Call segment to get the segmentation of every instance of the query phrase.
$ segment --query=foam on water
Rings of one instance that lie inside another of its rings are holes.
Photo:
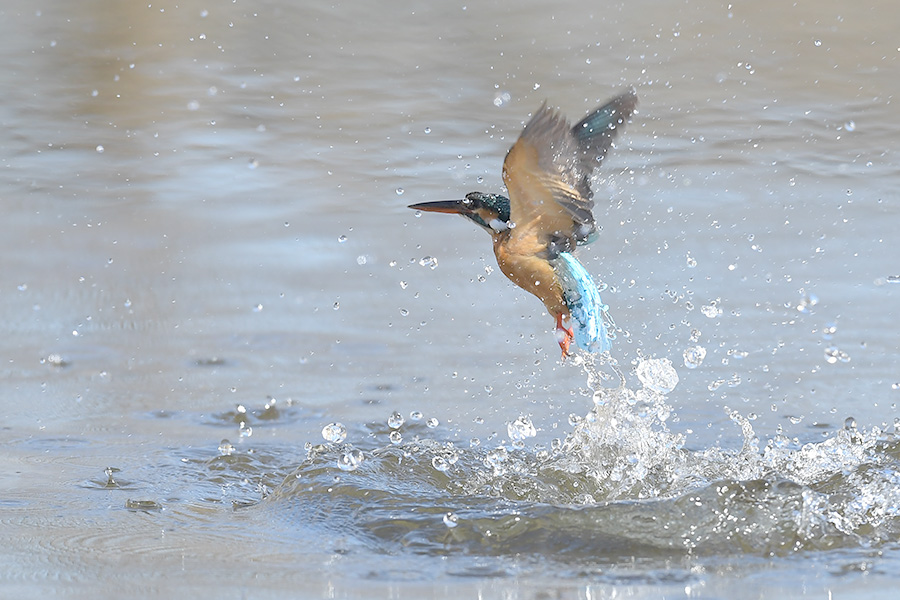
[[[411,420],[397,427],[398,419],[391,418],[392,433],[402,432],[402,442],[379,444],[377,435],[341,443],[309,444],[305,461],[266,500],[274,506],[285,506],[305,523],[339,529],[360,542],[387,551],[407,549],[428,553],[515,554],[533,552],[563,560],[634,555],[649,557],[748,553],[763,556],[809,550],[877,546],[895,538],[900,526],[900,443],[895,432],[858,428],[853,420],[818,442],[802,443],[779,434],[761,441],[748,418],[727,408],[740,448],[688,449],[688,436],[667,426],[672,410],[667,397],[679,382],[670,360],[643,358],[633,368],[639,382],[633,385],[614,360],[584,354],[575,358],[586,373],[595,404],[583,419],[578,419],[564,440],[532,448],[523,443],[533,434],[530,419],[521,416],[509,422],[509,443],[491,446],[458,444],[443,438],[449,433]]]

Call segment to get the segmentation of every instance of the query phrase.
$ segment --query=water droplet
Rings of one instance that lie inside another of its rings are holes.
[[[424,131],[425,134],[430,134],[432,130],[430,127],[426,126],[423,131]]]
[[[821,47],[822,43],[823,42],[819,39],[815,39],[817,40],[814,40],[814,45],[817,47]]]
[[[154,500],[143,500],[127,499],[125,503],[126,508],[130,510],[150,511],[151,510],[155,511],[162,510],[162,505]]]
[[[844,125],[844,129],[849,132],[853,132],[856,128],[856,123],[852,120],[848,120]]]
[[[57,367],[61,367],[68,366],[69,363],[61,355],[56,353],[51,353],[43,362],[52,366]]]
[[[338,242],[340,243],[344,243],[348,240],[347,236],[342,234],[337,239]]]
[[[458,517],[455,513],[451,512],[447,512],[443,517],[443,523],[449,528],[454,528],[458,526]]]
[[[196,111],[200,108],[200,104],[199,102],[195,100],[190,100],[187,105],[187,109],[190,111]]]
[[[683,353],[684,366],[690,369],[695,369],[701,365],[706,356],[707,352],[703,346],[698,345],[685,349]]]
[[[713,301],[708,304],[701,306],[701,311],[707,318],[714,319],[721,315],[723,311],[717,305],[717,301]]]
[[[392,431],[389,435],[390,442],[395,445],[401,444],[402,440],[402,435],[399,431]]]
[[[235,450],[234,446],[232,445],[228,439],[223,439],[218,447],[218,451],[219,451],[221,455],[226,456],[231,455]]]
[[[248,426],[245,422],[242,421],[239,426],[239,435],[243,438],[252,436],[252,427]]]
[[[404,308],[400,308],[399,311],[401,315],[401,316],[405,317],[409,315],[409,313],[408,309]]]
[[[409,416],[410,420],[414,422],[416,422],[421,421],[423,417],[423,413],[419,411],[415,410],[417,411],[412,411]]]
[[[105,150],[104,146],[102,145],[97,145],[95,149],[97,153],[101,153],[102,154]]]
[[[248,168],[252,170],[256,169],[259,165],[258,159],[252,158],[248,161]]]
[[[118,483],[114,479],[114,474],[120,470],[114,467],[113,467],[105,467],[104,472],[108,479],[105,487],[118,487]]]
[[[823,339],[827,340],[831,340],[836,333],[837,328],[835,323],[827,323],[822,330]]]
[[[696,267],[698,263],[696,259],[694,258],[689,254],[686,257],[686,263],[687,267],[692,268]]]
[[[357,258],[357,264],[361,266],[366,264],[367,262],[367,257],[364,255],[359,255]]]
[[[395,411],[388,417],[387,422],[388,426],[393,429],[398,429],[404,424],[405,420],[403,416],[399,412]]]
[[[483,176],[479,176],[476,178],[476,182],[479,184],[482,184],[484,180]]]
[[[850,362],[850,357],[848,353],[835,346],[830,346],[825,349],[824,354],[826,361],[830,364],[834,364],[839,361],[843,363]]]
[[[513,441],[519,441],[536,436],[536,430],[531,419],[527,416],[521,415],[515,421],[508,423],[507,430],[509,439]]]
[[[846,417],[844,424],[844,430],[857,430],[857,423],[854,417]]]
[[[430,417],[426,422],[426,426],[429,428],[433,429],[437,427],[438,427],[439,423],[438,419],[433,417]]]
[[[442,472],[446,472],[450,466],[446,459],[441,456],[435,456],[432,460],[432,466],[437,470]]]
[[[399,282],[401,289],[407,289],[408,285],[408,282],[402,280]]]
[[[677,373],[670,360],[666,358],[660,359],[644,359],[637,365],[636,372],[638,378],[645,387],[658,393],[665,394],[673,390],[676,386],[679,380]]]
[[[401,187],[397,187],[395,191],[398,196],[402,196],[403,195],[405,190]]]
[[[342,470],[347,472],[356,470],[360,466],[364,459],[364,454],[359,449],[354,449],[341,454],[338,460],[338,467]]]
[[[347,429],[340,423],[334,422],[325,426],[322,431],[322,436],[326,441],[334,443],[341,443],[346,439],[347,433]]]
[[[340,307],[340,303],[337,301],[335,301],[333,305],[333,310],[337,311]]]
[[[430,256],[426,256],[419,260],[419,266],[428,266],[433,270],[438,266],[438,262],[437,258]]]

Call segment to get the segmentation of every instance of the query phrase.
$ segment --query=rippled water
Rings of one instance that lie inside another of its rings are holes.
[[[2,590],[9,596],[431,597],[894,597],[900,556],[897,544],[900,265],[896,9],[886,1],[850,10],[841,2],[669,5],[641,2],[598,8],[575,2],[494,7],[479,4],[245,3],[11,2],[0,7],[4,131],[0,144],[0,313],[6,326],[0,346]],[[640,108],[594,183],[601,238],[580,253],[620,330],[611,355],[559,362],[551,318],[499,273],[485,235],[460,219],[417,217],[407,203],[457,197],[470,190],[501,191],[501,159],[531,111],[546,99],[574,119],[630,84],[639,92]]]

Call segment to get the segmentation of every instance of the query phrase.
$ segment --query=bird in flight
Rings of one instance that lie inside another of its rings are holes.
[[[606,352],[611,346],[605,306],[589,273],[573,255],[576,246],[591,243],[598,235],[592,211],[591,175],[603,160],[617,135],[636,107],[638,95],[631,89],[596,109],[572,127],[558,111],[543,104],[534,114],[506,156],[503,167],[503,177],[509,196],[479,192],[467,193],[464,199],[413,204],[408,207],[420,211],[460,214],[491,234],[494,253],[501,271],[515,284],[539,298],[556,322],[557,338],[564,360],[572,343],[589,352]]]

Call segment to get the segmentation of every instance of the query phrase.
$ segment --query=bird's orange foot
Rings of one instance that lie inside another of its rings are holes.
[[[562,361],[569,355],[569,349],[571,341],[574,339],[574,333],[572,327],[565,327],[562,314],[557,316],[556,323],[556,334],[558,342],[562,352]]]

